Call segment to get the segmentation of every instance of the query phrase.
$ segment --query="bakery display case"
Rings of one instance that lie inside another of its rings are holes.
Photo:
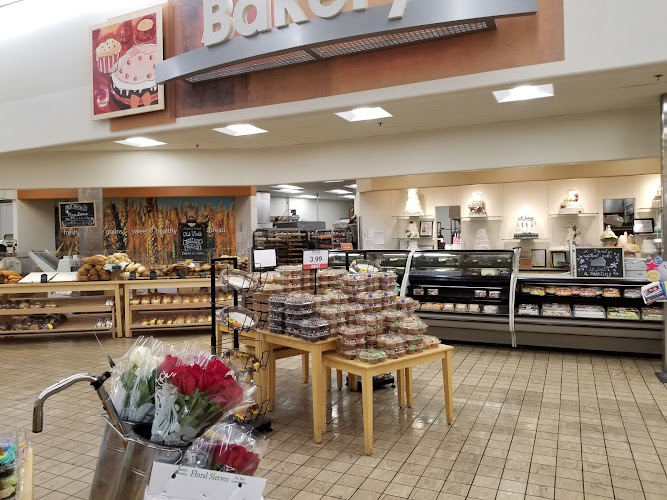
[[[645,305],[640,293],[640,287],[648,283],[644,279],[609,279],[577,278],[567,275],[554,276],[536,275],[520,275],[516,287],[516,306],[514,326],[517,345],[531,345],[653,353],[659,352],[662,335],[663,304]]]
[[[513,286],[517,278],[518,268],[518,251],[511,250],[439,251],[415,251],[411,258],[407,286],[402,292],[420,302],[419,314],[432,328],[436,336],[446,340],[457,340],[491,342],[511,344],[511,325],[513,317]]]
[[[329,252],[329,267],[340,269],[349,269],[357,260],[364,260],[375,261],[386,271],[392,271],[397,274],[399,285],[403,277],[410,253],[408,250],[357,250],[349,251],[335,250]]]

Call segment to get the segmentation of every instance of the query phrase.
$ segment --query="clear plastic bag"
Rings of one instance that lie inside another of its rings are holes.
[[[218,423],[194,442],[185,454],[184,465],[192,467],[202,468],[246,475],[252,475],[256,470],[262,458],[268,447],[269,440],[259,433],[238,423]]]
[[[134,344],[121,359],[113,371],[111,385],[111,399],[121,419],[132,422],[141,423],[152,422],[155,409],[155,390],[157,370],[164,360],[165,345],[154,337],[138,337]]]
[[[4,431],[0,433],[0,498],[4,499],[8,499],[20,498],[22,481],[21,472],[24,451],[26,442],[24,433],[19,431]]]
[[[168,355],[160,367],[156,392],[156,410],[152,430],[151,441],[171,446],[187,445],[215,422],[236,412],[241,411],[255,403],[254,394],[256,387],[253,383],[239,382],[235,379],[234,373],[220,360],[209,360],[206,352],[198,348],[197,344],[186,343],[180,351],[171,350],[179,356]]]

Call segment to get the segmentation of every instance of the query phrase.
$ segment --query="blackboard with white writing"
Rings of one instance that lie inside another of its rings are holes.
[[[59,205],[59,210],[60,228],[67,228],[93,227],[96,225],[95,216],[95,202],[61,202]]]
[[[184,260],[190,259],[198,261],[206,260],[207,238],[206,226],[200,224],[191,225],[186,223],[179,226],[180,250],[180,257]]]
[[[624,270],[623,249],[619,247],[604,247],[602,248],[575,248],[575,268],[577,277],[606,278],[624,278]]]

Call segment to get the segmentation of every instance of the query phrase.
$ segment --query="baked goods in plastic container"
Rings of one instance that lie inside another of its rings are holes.
[[[622,297],[621,296],[620,290],[617,288],[604,288],[603,291],[603,297],[618,298]]]
[[[549,285],[545,287],[545,294],[548,295],[556,295],[557,293],[557,287],[552,285]]]
[[[455,304],[451,303],[444,303],[443,306],[442,310],[446,312],[454,312],[455,310]]]
[[[302,320],[311,317],[313,313],[313,309],[307,310],[290,310],[286,309],[284,313],[287,320],[296,321]]]
[[[331,305],[332,301],[330,296],[326,295],[319,294],[313,296],[314,308],[319,310],[322,306],[323,307]]]
[[[632,320],[640,320],[640,315],[639,310],[635,308],[615,307],[609,307],[607,310],[607,319]]]
[[[488,297],[491,299],[500,299],[501,297],[501,291],[499,290],[490,290],[488,293]]]
[[[340,347],[338,351],[340,356],[344,358],[349,360],[353,360],[357,358],[358,353],[358,349],[354,347]]]
[[[633,299],[637,298],[641,298],[641,292],[639,288],[626,288],[623,292],[623,297],[625,298],[629,298]]]
[[[645,307],[641,309],[642,320],[649,321],[663,321],[663,309],[658,307]]]
[[[571,311],[571,307],[569,304],[555,303],[545,303],[542,308],[542,316],[553,317],[571,317],[572,313]]]
[[[499,314],[500,310],[499,306],[495,305],[484,305],[483,308],[482,312],[485,314]]]
[[[544,296],[546,292],[544,287],[536,286],[532,286],[530,289],[530,294],[533,295],[540,296]]]
[[[439,303],[422,303],[420,307],[421,312],[422,311],[441,311],[443,308],[443,304]]]
[[[437,337],[433,336],[426,335],[423,337],[424,347],[427,348],[436,348],[439,344],[440,346],[440,341]]]
[[[366,343],[365,337],[359,338],[346,338],[342,336],[338,336],[338,346],[345,348],[361,348],[365,347]]]
[[[606,316],[606,312],[604,307],[599,305],[587,304],[575,304],[573,311],[573,316],[579,318],[600,319],[604,319]]]
[[[591,287],[580,288],[580,296],[583,297],[592,298],[597,296],[596,289]]]
[[[487,290],[474,290],[474,297],[477,298],[486,298],[488,293]]]
[[[350,298],[351,297],[347,294],[337,290],[335,290],[327,294],[330,296],[332,304],[343,304],[347,303]]]
[[[572,291],[570,287],[557,287],[556,290],[556,295],[559,296],[572,296]]]
[[[540,311],[538,304],[520,304],[518,308],[518,314],[526,316],[540,316]]]
[[[338,331],[339,335],[344,339],[355,339],[364,338],[368,332],[368,328],[366,326],[358,325],[348,325],[339,326]]]
[[[292,295],[287,297],[285,301],[285,305],[286,313],[290,312],[303,312],[305,311],[312,312],[314,304],[314,301],[310,298],[303,297],[296,295]]]
[[[280,334],[284,333],[284,328],[283,324],[269,323],[269,332],[274,333]]]
[[[455,307],[455,312],[460,313],[467,313],[468,311],[468,304],[456,304]]]
[[[481,309],[479,304],[474,303],[468,305],[468,312],[473,313],[480,313]]]
[[[379,349],[371,348],[366,349],[361,349],[358,353],[358,359],[364,362],[371,364],[377,364],[386,360],[387,359],[387,355],[386,351]]]

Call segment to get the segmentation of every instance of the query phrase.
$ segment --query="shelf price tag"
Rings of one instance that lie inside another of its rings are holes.
[[[157,280],[157,275],[156,271],[150,271],[149,278],[150,276],[150,280]]]
[[[137,278],[136,272],[134,271],[133,271],[129,273],[129,279],[132,280],[136,280]]]
[[[328,250],[303,250],[303,270],[323,269],[327,269],[329,267],[328,263],[329,261]]]
[[[185,270],[183,269],[179,269],[178,272],[178,278],[181,279],[185,279]]]

